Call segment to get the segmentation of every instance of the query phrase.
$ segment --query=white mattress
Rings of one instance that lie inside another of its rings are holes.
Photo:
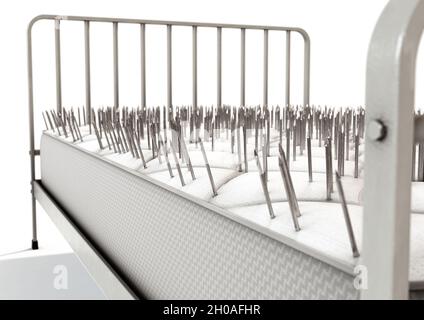
[[[258,231],[313,256],[350,274],[360,259],[353,258],[343,214],[336,187],[331,201],[326,201],[324,148],[318,148],[317,141],[313,141],[313,183],[308,182],[306,151],[303,156],[297,155],[296,160],[290,162],[291,173],[300,208],[302,215],[299,219],[301,231],[295,232],[277,163],[277,132],[273,132],[273,141],[271,145],[271,155],[268,159],[269,177],[268,186],[276,218],[271,220],[268,213],[257,170],[253,157],[249,157],[249,173],[241,173],[236,170],[238,163],[237,153],[231,154],[229,141],[215,141],[215,152],[210,152],[211,144],[205,141],[205,147],[217,189],[218,196],[213,197],[212,191],[199,147],[187,143],[191,159],[197,179],[193,181],[187,168],[183,164],[183,172],[186,185],[181,186],[172,156],[169,157],[174,173],[174,178],[170,178],[164,159],[161,165],[157,159],[151,160],[151,153],[144,144],[143,151],[147,164],[147,169],[143,168],[141,160],[134,159],[130,153],[117,154],[105,149],[100,151],[95,135],[88,136],[87,128],[82,128],[84,142],[71,143],[70,139],[59,138],[80,150],[96,155],[100,159],[105,159],[142,175],[146,175],[160,182],[225,210],[242,221],[246,221]],[[353,226],[360,253],[362,236],[362,187],[363,149],[361,145],[360,152],[360,179],[353,179],[354,161],[345,161],[345,175],[342,180]],[[424,281],[424,215],[411,213],[411,243],[410,280],[416,282]],[[424,190],[423,183],[413,183],[412,212],[424,212],[424,200],[419,196]],[[250,138],[248,149],[253,150],[254,138]],[[333,161],[333,168],[337,168],[337,162]],[[44,134],[55,136],[51,131]],[[353,149],[349,155],[353,157]],[[102,143],[107,146],[106,141]]]

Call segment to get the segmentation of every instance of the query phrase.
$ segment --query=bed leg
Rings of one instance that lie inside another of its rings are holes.
[[[32,243],[32,250],[38,250],[38,240],[34,240],[33,238]]]
[[[32,184],[32,192],[31,190],[32,196],[31,194],[32,202],[32,242],[31,246],[32,250],[36,250],[39,248],[38,245],[37,232],[36,213],[36,200],[34,194],[34,189]]]

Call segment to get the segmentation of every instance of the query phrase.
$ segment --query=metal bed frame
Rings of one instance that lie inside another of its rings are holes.
[[[361,291],[361,299],[407,299],[409,295],[409,283],[408,279],[409,261],[410,198],[412,162],[412,146],[414,135],[414,120],[413,116],[416,58],[420,37],[424,28],[424,0],[391,0],[378,21],[369,48],[366,82],[366,147],[363,251],[361,264],[365,266],[368,273],[368,289]],[[64,20],[85,22],[86,96],[87,117],[90,117],[90,40],[89,27],[92,22],[113,23],[114,81],[114,105],[119,107],[118,58],[118,23],[140,24],[141,60],[141,106],[145,106],[145,26],[151,24],[167,26],[167,106],[172,107],[172,26],[193,27],[193,106],[197,106],[197,27],[217,28],[218,55],[217,104],[221,106],[221,32],[223,28],[241,29],[241,75],[240,104],[245,105],[245,29],[264,30],[264,64],[263,103],[267,106],[268,50],[268,29],[287,32],[286,104],[290,104],[290,32],[299,32],[305,41],[304,70],[304,105],[309,105],[310,53],[310,42],[308,34],[303,29],[295,28],[163,21],[44,15],[33,18],[28,29],[28,66],[30,145],[33,232],[33,248],[37,249],[36,210],[36,199],[40,202],[67,238],[71,245],[108,296],[116,298],[130,298],[136,296],[122,275],[118,274],[96,246],[90,240],[87,234],[83,233],[35,176],[35,157],[40,154],[34,143],[34,113],[32,67],[32,46],[31,34],[34,23],[40,20],[55,20],[56,60],[56,86],[57,108],[61,110],[60,28],[60,21]]]
[[[113,25],[112,33],[113,39],[113,58],[114,106],[119,107],[118,24],[135,24],[140,26],[140,58],[141,64],[140,75],[141,79],[140,98],[140,107],[146,107],[146,47],[145,38],[147,25],[157,25],[166,26],[167,30],[166,42],[167,46],[167,79],[166,83],[167,97],[167,108],[172,108],[172,30],[173,26],[192,27],[192,106],[197,108],[197,28],[215,28],[217,37],[217,85],[216,100],[217,106],[222,106],[222,29],[239,29],[241,42],[240,51],[240,78],[241,82],[240,93],[240,105],[245,105],[245,56],[246,30],[263,30],[264,67],[263,80],[263,104],[268,106],[268,31],[279,31],[286,34],[285,104],[290,105],[291,65],[291,33],[297,33],[301,35],[304,41],[304,54],[303,105],[309,105],[310,82],[310,38],[305,30],[298,28],[267,26],[209,23],[165,21],[74,16],[41,15],[36,17],[29,23],[27,37],[29,105],[31,181],[32,191],[32,212],[33,230],[32,249],[38,249],[36,218],[36,201],[38,200],[65,236],[72,247],[104,291],[106,296],[114,298],[130,298],[138,296],[129,287],[123,279],[100,252],[101,250],[90,241],[87,234],[83,233],[70,216],[53,197],[40,179],[36,179],[35,172],[35,157],[40,155],[40,150],[35,149],[34,116],[33,74],[32,43],[32,28],[37,21],[44,20],[54,21],[56,76],[56,109],[60,112],[62,108],[60,21],[84,22],[85,62],[85,94],[86,114],[89,124],[91,117],[91,86],[90,63],[90,23],[109,23]]]

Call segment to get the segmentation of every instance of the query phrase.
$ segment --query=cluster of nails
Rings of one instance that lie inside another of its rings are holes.
[[[271,220],[275,217],[268,189],[268,159],[270,155],[271,129],[279,131],[278,163],[295,230],[300,231],[299,219],[301,215],[290,173],[290,154],[294,162],[299,149],[300,156],[307,152],[309,181],[313,182],[311,140],[315,136],[319,147],[325,146],[327,200],[331,200],[333,189],[332,146],[334,150],[334,158],[337,162],[336,180],[354,257],[359,256],[340,179],[344,174],[344,161],[349,159],[350,142],[354,142],[355,162],[354,177],[358,179],[359,140],[364,137],[364,120],[365,112],[363,108],[350,108],[342,109],[308,106],[265,107],[261,106],[247,107],[234,107],[225,105],[216,107],[196,107],[186,106],[171,108],[162,107],[150,108],[119,108],[113,107],[101,108],[96,111],[77,108],[67,111],[64,107],[60,113],[53,110],[44,112],[43,117],[46,128],[66,137],[70,134],[74,142],[83,140],[79,126],[88,125],[91,134],[94,130],[100,149],[108,148],[116,153],[130,153],[134,158],[141,159],[145,169],[147,166],[141,145],[141,140],[147,140],[147,147],[152,153],[152,159],[157,158],[161,164],[164,156],[171,179],[174,177],[168,154],[172,154],[181,184],[185,185],[180,162],[185,162],[191,174],[191,179],[196,179],[185,139],[189,129],[189,142],[200,146],[214,197],[217,192],[203,141],[211,142],[211,150],[215,151],[215,141],[224,137],[229,142],[232,153],[238,153],[238,172],[248,172],[248,155],[247,140],[254,135],[254,153],[262,187]],[[262,164],[258,155],[261,150],[263,155]],[[285,151],[283,147],[283,134],[285,138]],[[168,141],[168,132],[171,136]]]

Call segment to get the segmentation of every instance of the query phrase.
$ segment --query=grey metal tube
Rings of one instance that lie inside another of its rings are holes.
[[[172,107],[172,27],[171,25],[167,25],[167,103],[168,111],[169,113]]]
[[[266,107],[268,106],[268,30],[264,30],[264,45],[263,70],[263,106]]]
[[[114,21],[113,26],[113,66],[114,88],[114,105],[115,107],[119,107],[119,67],[118,46],[118,23]]]
[[[197,27],[193,25],[192,30],[192,99],[193,109],[197,111]]]
[[[36,212],[36,199],[34,194],[35,174],[35,153],[34,120],[34,114],[33,91],[33,85],[32,44],[32,34],[31,34],[33,22],[31,22],[28,27],[27,34],[27,57],[28,87],[29,131],[30,153],[30,160],[31,182],[30,180],[31,188],[31,198],[32,220],[32,249],[38,249],[37,229]]]
[[[62,108],[62,99],[61,78],[61,58],[60,37],[60,20],[55,20],[55,52],[56,74],[56,103],[57,111],[60,115],[61,114]]]
[[[57,20],[80,21],[88,20],[93,22],[118,23],[139,24],[160,25],[191,26],[216,28],[218,27],[232,29],[239,29],[264,30],[266,29],[280,31],[293,31],[301,34],[304,38],[307,37],[307,33],[304,29],[295,27],[270,26],[260,25],[238,24],[216,23],[194,22],[181,21],[159,20],[134,19],[124,18],[95,17],[89,16],[76,16],[68,15],[70,16],[48,15],[39,15],[32,19],[30,23],[32,26],[36,21],[43,20]]]
[[[142,108],[146,107],[146,74],[145,59],[146,55],[145,46],[145,24],[140,24],[140,63],[141,83],[141,106]]]
[[[89,127],[90,133],[91,135],[91,80],[90,57],[90,22],[88,21],[84,21],[84,29],[85,51],[85,88],[86,110],[86,116],[88,120]]]
[[[309,106],[310,102],[310,40],[308,35],[306,34],[302,34],[302,35],[304,39],[304,86],[303,90],[304,94],[303,101],[304,106]]]
[[[222,28],[218,26],[217,31],[217,107],[221,107],[222,105]]]
[[[243,27],[241,30],[241,55],[240,59],[241,63],[240,68],[240,77],[241,75],[240,84],[240,106],[245,106],[245,30]]]
[[[291,71],[291,35],[290,31],[286,31],[286,59],[285,80],[285,105],[288,106],[290,105],[290,91]]]

